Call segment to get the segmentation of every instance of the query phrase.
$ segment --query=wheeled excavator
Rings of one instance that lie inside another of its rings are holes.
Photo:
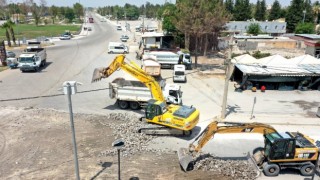
[[[315,142],[314,140],[307,136],[298,132],[291,132],[279,133],[271,126],[261,123],[221,123],[214,121],[208,125],[205,130],[196,137],[194,141],[190,144],[189,149],[185,148],[180,148],[178,151],[178,156],[181,166],[184,171],[192,170],[195,162],[195,157],[197,153],[201,151],[201,150],[216,133],[259,133],[264,135],[264,148],[258,148],[254,150],[252,156],[248,153],[248,158],[258,170],[262,170],[266,176],[277,176],[282,169],[289,168],[294,168],[300,170],[301,174],[305,176],[310,176],[314,174],[319,155],[320,141]],[[195,144],[196,140],[198,144]]]
[[[145,117],[141,118],[146,120],[149,124],[145,127],[142,128],[138,131],[146,134],[161,135],[191,135],[191,130],[195,127],[199,120],[199,110],[192,106],[178,105],[171,104],[167,105],[160,86],[156,80],[151,76],[141,69],[137,64],[132,61],[128,62],[125,61],[125,55],[118,55],[108,67],[96,68],[93,73],[92,82],[100,81],[103,78],[107,78],[113,74],[116,70],[121,69],[133,76],[140,81],[146,85],[150,89],[153,99],[148,100],[145,110]]]

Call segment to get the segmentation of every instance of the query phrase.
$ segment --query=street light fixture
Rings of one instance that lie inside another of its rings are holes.
[[[75,81],[67,81],[63,83],[63,90],[64,94],[68,96],[68,101],[70,117],[70,121],[72,133],[72,138],[74,154],[74,159],[75,167],[76,179],[79,180],[80,180],[79,169],[77,152],[77,148],[76,141],[74,124],[73,115],[72,105],[71,96],[72,94],[76,94],[77,92],[77,84],[81,84],[80,85],[82,84]]]
[[[125,145],[124,141],[122,139],[119,139],[115,140],[112,144],[112,145],[114,148],[115,146],[118,152],[118,180],[122,179],[120,177],[120,152],[121,148]]]

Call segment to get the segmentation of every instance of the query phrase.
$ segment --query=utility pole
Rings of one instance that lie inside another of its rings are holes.
[[[226,60],[226,73],[225,82],[223,98],[222,104],[221,119],[225,119],[226,112],[227,100],[228,91],[229,81],[232,73],[234,69],[234,65],[231,62],[232,53],[233,43],[233,34],[230,38],[229,43],[229,49],[228,56]]]
[[[125,28],[127,33],[128,26],[127,28],[127,23],[126,10],[125,11]]]

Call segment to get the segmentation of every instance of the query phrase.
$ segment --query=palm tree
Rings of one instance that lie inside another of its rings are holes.
[[[312,8],[312,10],[315,16],[315,23],[318,24],[318,17],[320,13],[320,5],[314,5]]]
[[[9,29],[9,25],[7,21],[6,23],[5,23],[0,27],[4,29],[5,29],[6,33],[5,31],[6,35],[7,41],[8,42],[8,46],[11,47],[11,42],[10,35],[8,29]]]
[[[9,26],[9,30],[11,35],[12,40],[14,44],[15,46],[16,44],[16,40],[14,31],[13,26],[15,26],[15,23],[10,20],[7,21],[7,22]]]

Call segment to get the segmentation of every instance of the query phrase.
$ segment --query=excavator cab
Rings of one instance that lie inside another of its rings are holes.
[[[269,159],[269,160],[288,159],[292,159],[294,158],[296,142],[294,138],[282,138],[279,134],[275,132],[276,133],[267,134],[265,137],[265,148],[264,153],[265,157]]]
[[[155,101],[157,100],[151,99],[148,102],[148,103],[146,107],[145,115],[147,120],[152,120],[157,116],[164,114],[166,111],[166,106],[165,102]]]

